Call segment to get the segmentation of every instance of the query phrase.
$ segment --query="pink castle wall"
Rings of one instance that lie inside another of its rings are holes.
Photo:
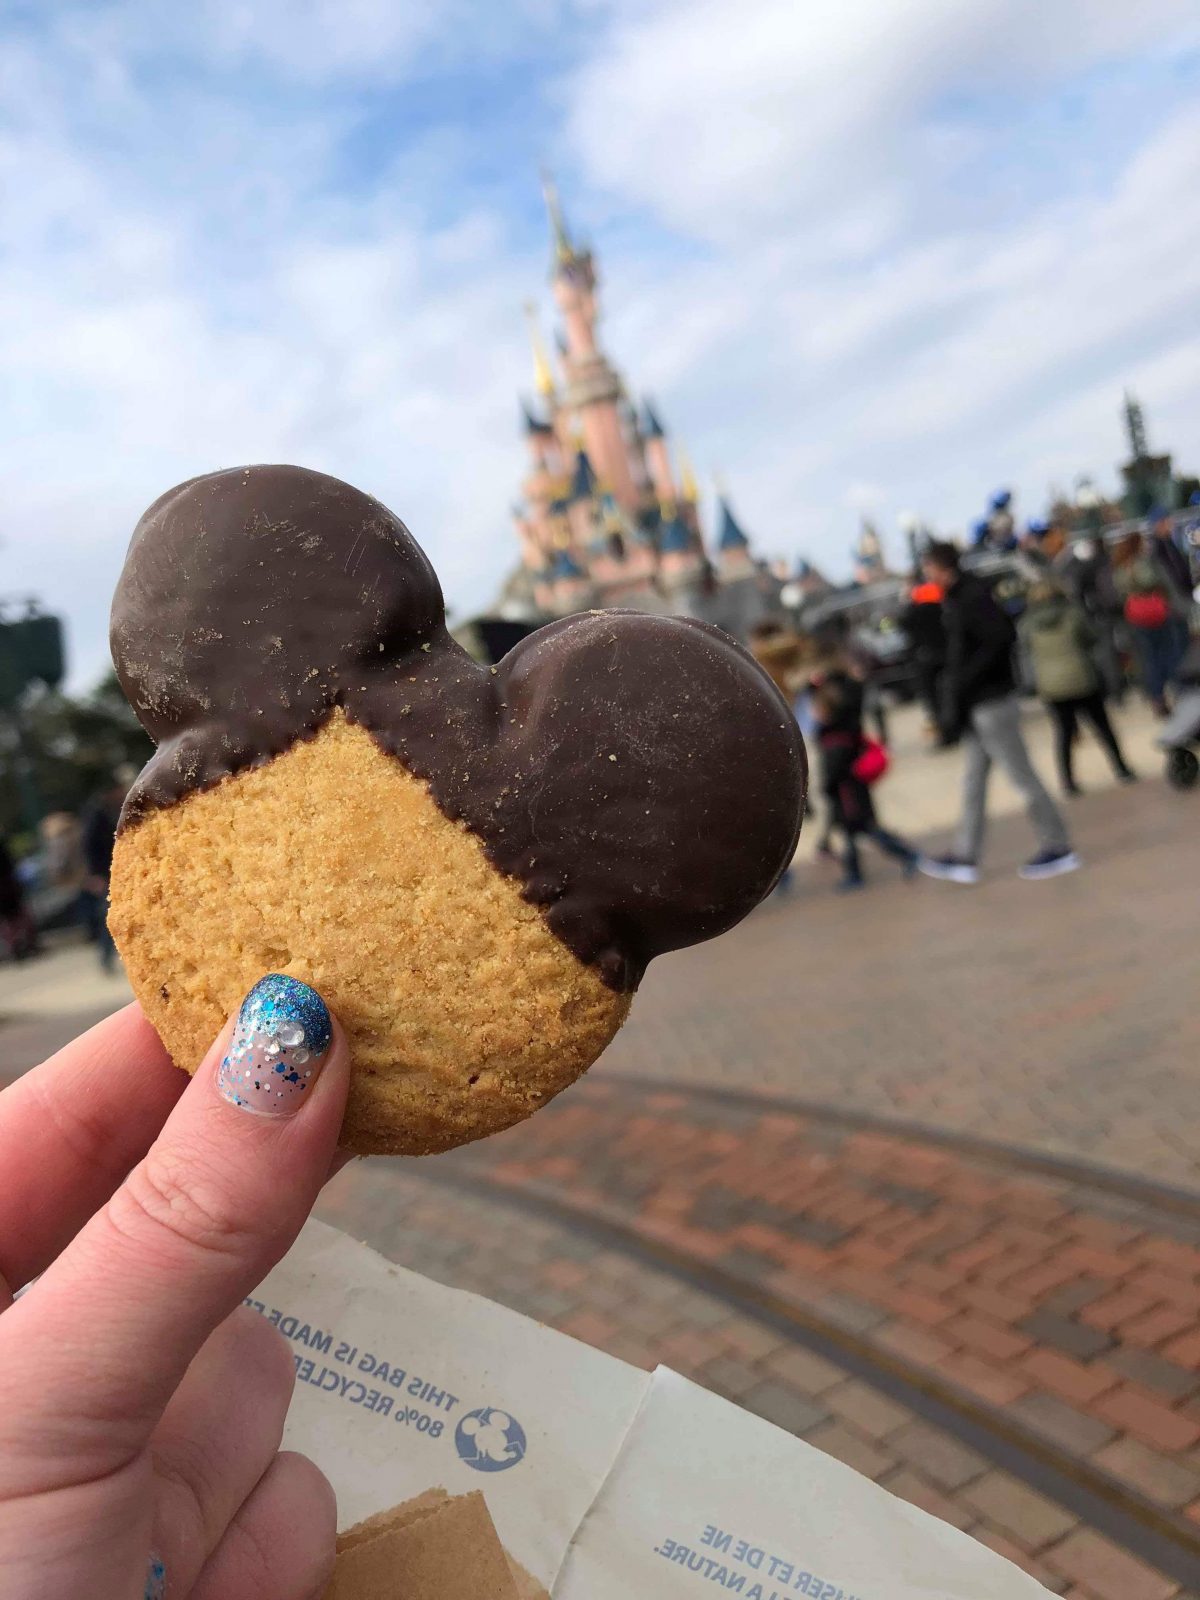
[[[584,406],[582,419],[586,449],[594,469],[606,487],[610,488],[618,502],[625,510],[632,511],[639,501],[631,473],[628,455],[615,402],[603,401]]]
[[[646,443],[645,450],[646,460],[655,493],[660,502],[677,499],[670,461],[665,439],[661,438],[651,438]]]

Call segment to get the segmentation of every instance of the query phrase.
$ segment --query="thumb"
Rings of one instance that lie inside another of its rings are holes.
[[[296,979],[273,973],[254,986],[235,1019],[224,1029],[143,1161],[38,1282],[0,1321],[0,1491],[15,1472],[24,1490],[54,1488],[54,1477],[111,1471],[142,1447],[190,1362],[213,1331],[291,1246],[316,1198],[333,1154],[343,1114],[349,1067],[346,1042],[317,991]]]

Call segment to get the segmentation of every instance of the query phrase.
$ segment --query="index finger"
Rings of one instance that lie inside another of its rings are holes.
[[[342,1119],[348,1076],[346,1043],[315,991],[293,979],[274,975],[254,987],[234,1026],[227,1025],[145,1158],[27,1295],[0,1319],[0,1492],[38,1492],[59,1483],[115,1470],[142,1448],[193,1356],[211,1333],[284,1254],[302,1227],[326,1174]],[[279,1001],[264,1022],[261,993],[270,985]],[[306,1028],[321,1032],[320,1055],[301,1044]],[[306,1063],[284,1074],[288,1049]]]
[[[155,1138],[186,1085],[186,1075],[174,1067],[151,1025],[134,1002],[99,1023],[0,1093],[0,1276],[14,1291],[44,1270],[110,1196]]]

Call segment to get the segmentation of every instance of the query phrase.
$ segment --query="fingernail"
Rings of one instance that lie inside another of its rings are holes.
[[[165,1567],[162,1561],[156,1557],[151,1557],[148,1567],[144,1595],[144,1600],[162,1600],[166,1592],[166,1574]]]
[[[332,1039],[331,1017],[321,995],[298,979],[272,973],[255,984],[240,1009],[228,1052],[219,1068],[217,1082],[220,1094],[233,1105],[261,1114],[280,1117],[292,1116],[302,1107],[318,1077]]]

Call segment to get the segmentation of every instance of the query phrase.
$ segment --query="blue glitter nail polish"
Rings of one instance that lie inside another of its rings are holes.
[[[156,1557],[152,1557],[149,1563],[145,1585],[144,1600],[163,1600],[166,1593],[166,1570],[163,1562]]]
[[[299,1109],[316,1079],[332,1039],[331,1017],[319,993],[296,978],[272,973],[259,981],[246,997],[238,1016],[230,1048],[218,1071],[218,1088],[224,1098],[241,1108],[277,1116],[291,1115]]]

